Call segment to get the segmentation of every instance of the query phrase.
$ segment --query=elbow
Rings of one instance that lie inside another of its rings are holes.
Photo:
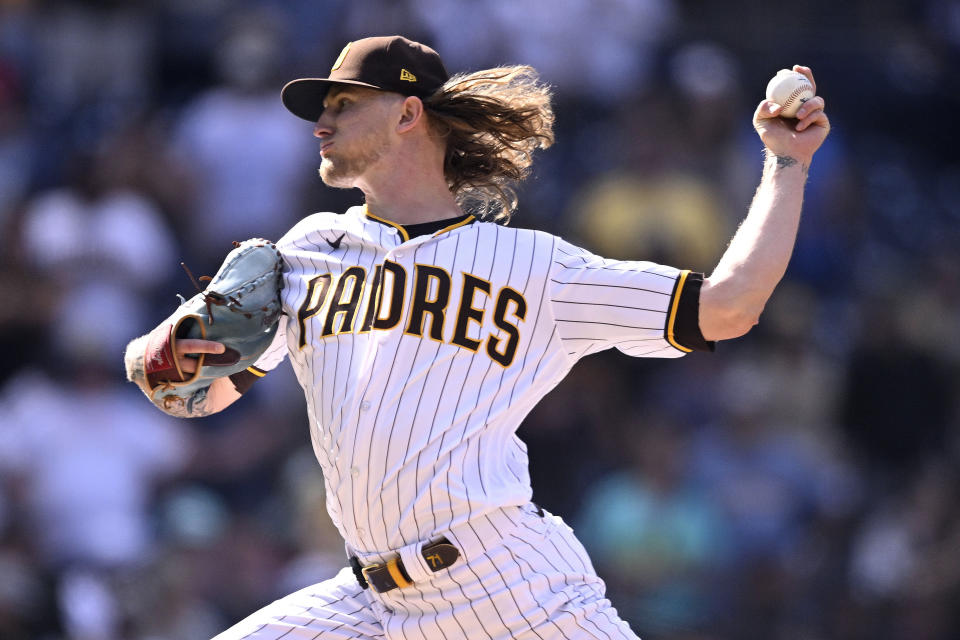
[[[759,323],[759,310],[755,312],[740,308],[732,308],[727,310],[719,310],[705,318],[701,313],[701,331],[705,339],[709,341],[729,340],[743,336]]]
[[[750,331],[759,321],[764,305],[753,300],[746,296],[724,295],[723,290],[717,287],[710,287],[705,283],[701,295],[699,314],[701,332],[706,340],[711,341],[726,340],[741,337]]]
[[[717,328],[718,336],[713,340],[725,340],[737,338],[746,334],[755,326],[759,323],[760,311],[752,312],[744,310],[731,310]]]

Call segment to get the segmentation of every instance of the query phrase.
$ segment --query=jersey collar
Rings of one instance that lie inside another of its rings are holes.
[[[362,208],[363,215],[369,219],[397,230],[404,242],[408,241],[413,237],[418,237],[422,235],[431,235],[435,237],[443,233],[449,232],[457,228],[477,222],[475,217],[469,214],[462,216],[433,222],[410,225],[401,225],[370,213],[365,203]],[[410,235],[412,230],[414,234]]]

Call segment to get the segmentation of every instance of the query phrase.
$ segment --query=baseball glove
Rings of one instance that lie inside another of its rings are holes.
[[[261,356],[270,344],[276,332],[281,311],[280,299],[282,259],[275,245],[267,240],[255,238],[236,244],[205,289],[190,299],[183,302],[177,310],[148,335],[133,341],[127,348],[126,363],[128,379],[138,384],[154,404],[166,411],[181,409],[192,401],[194,395],[207,389],[214,380],[245,370]],[[196,372],[190,373],[182,371],[174,349],[176,339],[202,339],[224,343],[225,351],[220,354],[196,354],[197,363]]]

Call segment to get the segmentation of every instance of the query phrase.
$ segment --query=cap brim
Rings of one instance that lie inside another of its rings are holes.
[[[298,117],[311,122],[317,122],[323,110],[323,101],[331,85],[340,84],[359,86],[376,89],[381,89],[374,85],[358,81],[346,80],[334,80],[327,78],[302,78],[288,82],[281,91],[282,102],[289,111]]]

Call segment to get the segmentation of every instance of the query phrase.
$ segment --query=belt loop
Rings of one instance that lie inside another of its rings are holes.
[[[407,572],[414,583],[430,579],[434,574],[429,569],[422,555],[423,541],[418,543],[406,546],[398,550],[398,554]]]
[[[404,588],[411,585],[414,580],[406,572],[406,568],[399,557],[396,557],[389,560],[385,565],[391,577],[398,588]]]

